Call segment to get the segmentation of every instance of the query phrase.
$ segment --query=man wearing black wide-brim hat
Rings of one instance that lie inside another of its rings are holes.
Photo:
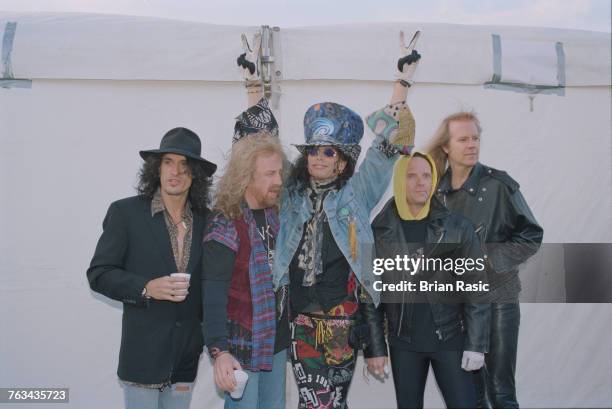
[[[208,209],[211,178],[217,166],[201,157],[201,141],[195,133],[185,128],[175,128],[165,134],[158,149],[140,151],[140,155],[145,161],[141,169],[137,195],[111,203],[103,223],[103,232],[99,240],[87,274],[91,289],[123,304],[122,336],[117,374],[124,390],[126,408],[157,407],[188,408],[191,400],[192,384],[196,376],[199,358],[202,350],[200,273],[201,269],[201,245]]]

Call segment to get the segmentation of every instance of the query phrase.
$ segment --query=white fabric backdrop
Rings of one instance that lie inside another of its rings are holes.
[[[241,50],[240,33],[253,33],[257,27],[227,26],[144,17],[89,14],[33,13],[0,12],[0,28],[8,21],[18,21],[14,45],[13,68],[18,78],[57,79],[184,80],[233,81],[238,79],[235,67],[235,57]],[[505,49],[504,40],[524,41],[530,44],[563,42],[566,56],[568,86],[610,85],[610,39],[608,33],[531,27],[477,26],[408,22],[398,23],[368,23],[280,29],[282,55],[275,58],[282,69],[282,78],[294,80],[309,79],[334,79],[387,80],[392,73],[398,50],[397,32],[405,29],[408,39],[417,28],[423,32],[418,47],[425,56],[416,79],[421,82],[453,84],[481,84],[491,78],[492,55],[491,34],[500,34]],[[529,56],[526,49],[523,56]]]
[[[217,63],[216,54],[205,64],[208,74],[233,81],[152,81],[59,79],[34,79],[31,89],[0,89],[0,280],[1,317],[0,322],[0,386],[42,386],[71,387],[71,408],[121,408],[122,396],[115,375],[120,336],[121,305],[89,291],[85,273],[101,230],[101,223],[109,202],[134,194],[140,149],[156,147],[165,130],[181,125],[195,130],[203,139],[205,157],[221,165],[232,138],[233,117],[245,107],[245,96],[236,71],[229,71],[230,63]],[[544,95],[536,96],[531,113],[528,95],[484,89],[480,73],[475,84],[449,84],[440,79],[451,72],[437,71],[438,80],[415,85],[407,99],[417,120],[417,144],[427,140],[443,116],[462,108],[475,108],[480,115],[484,129],[482,151],[483,162],[508,171],[518,181],[536,217],[545,229],[545,242],[612,242],[612,159],[609,74],[604,83],[599,70],[609,69],[609,61],[575,68],[568,63],[568,82],[571,72],[594,72],[572,81],[601,85],[568,87],[564,97]],[[517,380],[519,398],[523,407],[612,407],[611,304],[523,304]],[[392,84],[388,81],[354,80],[283,80],[278,116],[286,149],[293,156],[296,151],[288,144],[302,140],[301,117],[310,104],[328,99],[346,104],[364,116],[387,102]],[[529,301],[545,301],[563,295],[562,270],[539,271],[543,258],[556,256],[542,253],[522,278]],[[348,398],[354,408],[394,408],[393,383],[378,384],[374,379],[367,386],[360,375],[361,361]],[[192,408],[221,408],[223,403],[214,390],[208,357],[202,357]],[[65,66],[49,69],[48,60],[20,60],[19,30],[13,55],[15,76],[64,72]],[[289,56],[316,29],[292,30],[292,37],[283,46],[285,73],[299,55]],[[587,41],[591,33],[552,31],[609,56],[609,52]],[[75,54],[68,74],[95,68],[86,48],[82,58]],[[223,55],[233,61],[240,28],[217,28],[232,37],[225,40],[232,52]],[[428,383],[426,405],[437,408],[442,405],[433,382]],[[292,374],[288,373],[288,407],[294,407],[297,399]],[[441,49],[430,47],[419,70],[426,76],[428,58],[440,58]],[[182,59],[174,75],[190,80],[188,61]],[[370,30],[366,27],[346,27],[320,29],[322,37],[331,31]],[[37,48],[33,55],[50,57],[52,49]],[[95,33],[95,21],[87,20],[80,23]],[[190,50],[209,47],[204,41],[191,45]],[[392,28],[386,27],[384,37],[392,41]],[[135,19],[121,28],[141,24],[143,20]],[[367,134],[362,143],[367,147],[373,138]],[[444,28],[461,34],[463,28]],[[374,29],[372,38],[384,38]],[[170,42],[182,45],[180,36]],[[46,48],[55,42],[47,39]],[[535,29],[533,33],[551,33]]]

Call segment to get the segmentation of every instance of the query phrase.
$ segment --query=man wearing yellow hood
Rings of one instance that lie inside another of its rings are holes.
[[[413,290],[381,294],[382,305],[378,313],[385,314],[388,322],[388,338],[397,404],[398,408],[422,408],[425,385],[430,363],[447,406],[455,408],[471,408],[476,406],[476,391],[472,371],[479,369],[483,364],[488,345],[490,311],[488,304],[476,304],[473,297],[456,291],[446,294],[418,290],[419,284]],[[451,213],[433,194],[437,177],[435,164],[429,155],[416,152],[399,160],[395,167],[393,184],[394,194],[372,223],[375,237],[377,258],[394,259],[406,256],[415,259],[476,260],[482,257],[481,245],[471,223],[464,217]],[[424,269],[408,274],[397,267],[395,271],[385,271],[382,281],[396,283],[407,279],[416,282],[436,283],[463,280],[477,281],[485,276],[477,271],[459,273],[442,269],[441,264],[431,269]]]

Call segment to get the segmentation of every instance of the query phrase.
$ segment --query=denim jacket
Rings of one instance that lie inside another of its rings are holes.
[[[384,194],[391,180],[393,167],[398,156],[397,151],[391,144],[389,138],[397,132],[398,122],[392,115],[393,110],[405,106],[404,102],[380,109],[367,117],[367,124],[376,136],[358,170],[340,190],[330,192],[324,200],[323,207],[333,236],[339,248],[349,263],[357,279],[368,292],[377,306],[381,296],[371,288],[375,279],[372,268],[374,249],[374,238],[370,223],[370,213]],[[275,258],[273,269],[273,280],[276,288],[289,283],[289,266],[297,250],[303,234],[303,225],[313,216],[313,207],[309,197],[293,188],[285,188],[282,193],[280,204],[280,230],[276,241]],[[355,220],[357,239],[357,254],[353,260],[349,240],[349,224]]]

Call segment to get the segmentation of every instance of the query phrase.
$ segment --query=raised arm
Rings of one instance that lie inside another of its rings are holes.
[[[399,47],[399,58],[397,64],[396,78],[390,103],[392,105],[398,103],[405,102],[408,90],[412,86],[414,82],[412,79],[416,70],[419,61],[421,57],[419,53],[415,50],[416,44],[420,35],[420,31],[416,32],[408,46],[405,45],[405,39],[404,32],[400,30]]]
[[[245,34],[242,34],[243,52],[237,59],[238,66],[242,68],[248,100],[248,107],[251,107],[257,104],[263,97],[263,84],[261,78],[259,63],[259,56],[261,48],[261,32],[256,32],[253,37],[252,42],[253,48],[249,43]]]
[[[259,57],[261,45],[261,35],[258,31],[253,37],[252,44],[252,49],[244,34],[242,36],[242,40],[244,51],[237,59],[237,64],[242,70],[245,86],[247,92],[248,108],[236,117],[236,122],[234,132],[234,143],[246,136],[261,131],[266,131],[275,136],[279,135],[278,125],[273,113],[269,107],[268,102],[264,97],[263,90],[263,85],[260,74],[259,65]]]
[[[404,34],[400,31],[400,54],[397,64],[397,72],[389,105],[369,115],[366,119],[368,126],[375,135],[375,139],[366,153],[365,159],[351,181],[355,189],[362,197],[366,198],[367,205],[370,210],[376,205],[384,193],[391,179],[393,166],[399,153],[409,154],[414,146],[415,130],[415,123],[413,115],[405,102],[408,90],[413,84],[412,78],[415,72],[421,57],[414,48],[420,32],[415,34],[410,44],[405,47]]]

